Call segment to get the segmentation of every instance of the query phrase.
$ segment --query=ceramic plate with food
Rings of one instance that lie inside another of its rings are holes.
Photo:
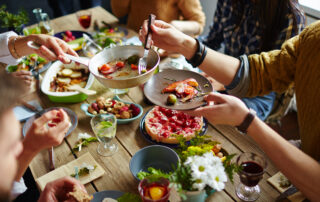
[[[69,44],[75,51],[77,51],[82,49],[82,45],[85,40],[83,36],[83,34],[85,34],[92,38],[91,34],[88,33],[83,31],[69,30],[61,32],[55,34],[54,36],[63,40]]]
[[[182,135],[188,141],[192,139],[196,135],[204,135],[206,132],[208,127],[208,123],[206,119],[202,117],[193,117],[186,114],[180,111],[173,110],[165,108],[159,106],[155,106],[155,107],[148,111],[140,121],[140,131],[142,135],[146,138],[146,140],[152,143],[172,147],[178,147],[179,140],[175,137],[178,135]]]
[[[178,110],[188,110],[196,108],[202,106],[206,104],[204,100],[203,101],[203,96],[213,91],[213,87],[208,79],[200,74],[192,71],[182,70],[176,70],[168,69],[154,75],[144,86],[144,93],[148,100],[157,105],[167,108]]]
[[[117,124],[124,124],[128,123],[137,119],[141,116],[143,112],[143,108],[138,104],[122,100],[117,96],[113,97],[115,98],[110,98],[98,97],[95,102],[94,102],[90,104],[85,103],[81,105],[81,108],[88,116],[92,117],[98,114],[103,114],[110,113],[114,114],[117,118]]]
[[[36,54],[31,54],[31,55],[24,57],[21,60],[17,65],[8,65],[6,68],[7,71],[10,72],[23,71],[21,70],[28,71],[30,71],[34,66],[34,70],[36,70],[40,73],[48,69],[51,64],[51,62],[49,62],[45,59],[41,57]]]
[[[109,191],[103,191],[94,193],[93,196],[93,200],[90,201],[93,202],[111,202],[114,201],[110,199],[114,199],[115,201],[123,195],[124,195],[124,192],[112,190],[107,190]]]
[[[64,64],[59,61],[55,61],[50,67],[46,73],[44,77],[41,85],[41,89],[44,94],[48,95],[49,99],[54,102],[74,103],[84,101],[87,97],[87,95],[74,91],[68,89],[68,87],[74,85],[78,85],[86,89],[89,89],[93,83],[94,79],[93,75],[89,73],[89,71],[87,67],[83,65],[78,65],[73,62],[69,64]]]

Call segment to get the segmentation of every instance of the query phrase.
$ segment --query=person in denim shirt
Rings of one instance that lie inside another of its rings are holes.
[[[300,8],[299,3],[295,0],[285,0],[281,1],[275,0],[218,0],[213,22],[208,35],[200,38],[203,43],[212,49],[219,50],[222,44],[224,45],[224,53],[236,57],[245,54],[253,54],[280,48],[283,42],[292,37],[298,34],[303,30],[305,23],[305,17],[303,12]],[[247,107],[254,109],[261,120],[265,120],[272,110],[274,102],[276,98],[276,93],[272,92],[267,95],[250,98],[241,98]]]

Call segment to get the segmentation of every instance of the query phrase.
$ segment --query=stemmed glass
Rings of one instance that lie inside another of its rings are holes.
[[[143,202],[167,202],[169,198],[170,193],[169,184],[169,180],[165,179],[166,178],[161,178],[156,181],[152,181],[146,178],[141,181],[140,182],[138,186],[138,190]]]
[[[259,182],[263,177],[263,175],[267,166],[267,163],[264,157],[258,155],[253,153],[245,152],[240,155],[237,159],[237,165],[242,167],[241,171],[239,171],[240,181],[239,185],[236,188],[236,195],[241,199],[244,201],[254,201],[258,199],[260,195],[260,188],[258,184]]]
[[[91,21],[91,11],[89,10],[80,10],[82,11],[78,11],[76,14],[78,20],[80,24],[84,29],[88,29],[90,27]]]
[[[116,134],[117,119],[116,118],[113,114],[99,114],[91,118],[90,124],[96,136],[100,143],[98,146],[97,151],[100,155],[105,156],[110,156],[114,154],[118,150],[118,146],[115,142],[111,142],[114,138]]]

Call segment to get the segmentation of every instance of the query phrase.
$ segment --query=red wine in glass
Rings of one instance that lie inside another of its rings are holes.
[[[260,194],[260,188],[258,184],[259,182],[263,177],[267,164],[265,158],[259,155],[253,153],[245,152],[240,155],[237,159],[237,165],[241,167],[242,168],[238,173],[240,177],[240,182],[236,188],[236,194],[241,200],[246,201],[254,201],[259,198]]]
[[[241,163],[242,169],[240,176],[240,181],[245,185],[251,187],[256,186],[262,178],[263,174],[263,168],[257,163],[252,161],[249,161]]]
[[[91,21],[91,15],[83,15],[79,16],[78,20],[81,26],[86,29],[90,27]]]

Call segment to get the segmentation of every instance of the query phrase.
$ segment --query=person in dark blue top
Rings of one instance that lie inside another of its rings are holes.
[[[236,57],[245,54],[253,54],[280,48],[283,42],[292,37],[300,33],[303,29],[305,25],[305,18],[304,14],[296,0],[218,0],[213,22],[208,35],[200,38],[203,43],[212,49],[219,50],[223,45],[225,54]],[[276,94],[273,92],[265,96],[260,96],[252,98],[243,98],[242,101],[250,108],[254,109],[261,120],[265,120],[272,110],[274,102],[276,98]]]

